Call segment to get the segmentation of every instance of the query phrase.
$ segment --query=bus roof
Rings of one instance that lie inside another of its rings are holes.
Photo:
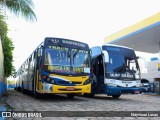
[[[134,50],[132,48],[124,46],[112,44],[105,44],[101,46],[108,46],[119,47],[129,49]]]
[[[56,45],[68,47],[74,47],[80,49],[89,49],[89,48],[88,44],[81,42],[69,39],[60,38],[52,37],[46,37],[44,43],[44,45]]]

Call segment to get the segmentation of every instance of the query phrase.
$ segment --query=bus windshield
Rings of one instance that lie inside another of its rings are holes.
[[[135,58],[126,57],[122,55],[109,54],[109,61],[110,62],[106,63],[106,70],[108,75],[106,76],[110,75],[108,76],[112,77],[116,78],[115,77],[119,79],[128,78],[133,79],[137,78],[137,79],[139,78],[138,74],[139,70],[138,69],[139,67],[137,66]]]
[[[133,50],[131,49],[124,48],[118,47],[109,47],[111,46],[107,47],[105,46],[104,45],[103,50],[106,50],[108,53],[108,58],[109,58],[108,62],[105,63],[106,75],[107,77],[119,79],[138,79],[140,76],[139,72],[139,67],[136,56]]]
[[[77,49],[75,49],[64,47],[54,46],[50,46],[50,47],[45,49],[44,66],[44,70],[50,72],[70,74],[74,74],[89,73],[90,69],[89,62],[89,51]]]
[[[125,63],[124,56],[120,55],[109,54],[109,62],[107,64],[107,69],[108,67],[107,71],[111,73],[114,72],[119,72],[123,70],[121,69],[125,68],[123,66]]]
[[[90,61],[89,52],[89,51],[77,49],[73,49],[71,50],[72,52],[72,64],[73,72],[76,73],[90,73],[90,64],[89,59]]]

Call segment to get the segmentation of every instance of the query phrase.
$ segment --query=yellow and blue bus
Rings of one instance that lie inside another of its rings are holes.
[[[91,86],[90,67],[91,63],[90,62],[90,50],[88,44],[72,40],[60,38],[46,37],[45,39],[35,50],[21,66],[17,72],[16,81],[16,90],[20,90],[24,93],[28,91],[32,92],[36,97],[46,93],[57,94],[67,94],[68,98],[73,98],[75,94],[90,93],[91,91]]]

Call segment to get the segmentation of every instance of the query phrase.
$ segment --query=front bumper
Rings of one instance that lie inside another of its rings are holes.
[[[91,93],[91,82],[90,84],[84,85],[70,86],[62,86],[58,85],[48,84],[43,85],[42,89],[38,91],[38,92],[42,94],[45,93],[60,94],[73,94],[71,93],[76,94],[87,93]]]
[[[129,93],[136,94],[140,94],[141,92],[141,88],[131,87],[115,87],[109,86],[105,86],[105,91],[104,89],[105,93],[105,94],[110,95],[120,95],[124,93]]]
[[[91,91],[91,84],[86,84],[88,85],[78,86],[62,86],[54,85],[53,84],[52,93],[90,93]]]

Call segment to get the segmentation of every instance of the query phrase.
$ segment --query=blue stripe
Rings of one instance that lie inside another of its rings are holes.
[[[117,42],[124,39],[136,34],[137,34],[144,31],[154,27],[160,25],[160,22],[158,22],[156,23],[151,25],[136,31],[124,36],[114,40],[110,42],[108,43],[110,44],[114,44],[112,43]]]
[[[6,86],[1,80],[0,83],[0,99],[6,90]]]

